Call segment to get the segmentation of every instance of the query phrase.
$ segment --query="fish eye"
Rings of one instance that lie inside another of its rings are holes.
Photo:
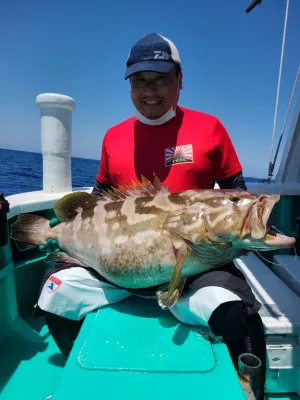
[[[237,203],[240,199],[241,198],[235,195],[230,195],[229,198],[229,200],[235,203]]]

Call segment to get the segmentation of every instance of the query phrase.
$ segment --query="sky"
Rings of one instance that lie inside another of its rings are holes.
[[[126,59],[132,45],[145,34],[155,32],[165,36],[174,42],[178,49],[182,63],[184,87],[180,94],[179,105],[211,114],[219,118],[229,133],[243,167],[244,175],[261,178],[266,178],[269,162],[281,46],[286,0],[265,0],[247,15],[245,10],[252,0],[154,0],[150,2],[134,0],[78,1],[63,0],[13,1],[0,1],[0,148],[40,152],[40,113],[35,103],[36,95],[47,92],[64,94],[72,97],[77,102],[73,115],[72,142],[72,156],[99,160],[103,137],[107,129],[133,115],[134,111],[129,92],[129,84],[124,79]],[[285,53],[275,145],[278,140],[299,63],[300,11],[300,0],[290,0]],[[287,128],[283,141],[282,150],[289,131]]]

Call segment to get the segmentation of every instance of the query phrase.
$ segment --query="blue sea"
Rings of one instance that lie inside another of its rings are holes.
[[[19,151],[14,150],[0,149],[0,191],[6,196],[18,193],[40,190],[42,190],[42,155],[38,153]],[[87,159],[72,157],[72,183],[74,188],[79,187],[86,186],[90,187],[94,186],[99,166],[99,160]],[[259,180],[257,178],[245,177],[246,182],[254,182]]]
[[[37,153],[4,149],[0,149],[0,191],[6,196],[18,193],[42,190],[43,179],[42,178],[42,157],[41,153]],[[95,160],[72,157],[72,181],[73,187],[94,186],[99,166],[99,160]]]

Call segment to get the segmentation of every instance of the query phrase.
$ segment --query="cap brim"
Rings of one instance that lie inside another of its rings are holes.
[[[128,79],[132,74],[143,71],[152,71],[162,73],[167,73],[171,71],[175,64],[175,63],[171,62],[161,61],[145,61],[133,64],[127,68],[125,75],[125,79]]]

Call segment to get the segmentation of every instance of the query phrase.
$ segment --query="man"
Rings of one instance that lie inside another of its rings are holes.
[[[151,181],[154,173],[172,192],[190,189],[213,189],[216,180],[221,188],[246,189],[242,173],[242,168],[228,134],[219,120],[212,116],[178,106],[179,92],[183,88],[181,64],[178,52],[175,46],[169,39],[157,34],[149,34],[140,39],[132,48],[127,60],[125,79],[129,79],[131,90],[131,96],[136,115],[108,130],[103,141],[100,166],[93,193],[101,195],[102,191],[125,181],[140,180],[142,174]],[[262,360],[261,393],[262,397],[265,378],[265,342],[262,322],[257,312],[258,304],[242,274],[232,263],[225,266],[188,279],[184,292],[177,303],[170,310],[178,320],[189,324],[209,326],[215,334],[221,335],[228,348],[236,369],[240,353],[251,352]],[[39,308],[45,312],[49,329],[61,350],[67,356],[71,349],[84,317],[89,312],[106,304],[120,301],[133,294],[113,286],[91,271],[71,265],[60,267],[50,272],[55,278],[64,282],[64,289],[51,294],[46,291],[47,283],[43,287],[38,303]]]

